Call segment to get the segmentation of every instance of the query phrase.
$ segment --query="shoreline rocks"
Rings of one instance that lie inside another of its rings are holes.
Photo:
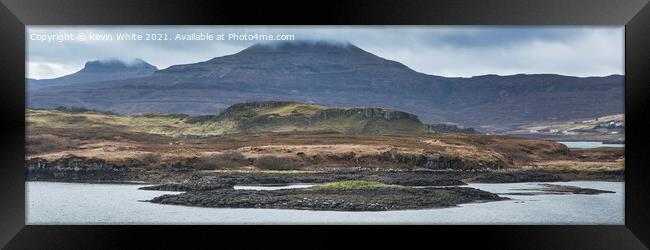
[[[377,181],[382,183],[409,186],[446,186],[463,185],[468,182],[477,183],[546,182],[570,181],[579,180],[624,181],[624,170],[594,171],[556,171],[534,170],[497,170],[475,171],[449,170],[405,170],[363,169],[348,169],[308,172],[258,172],[208,172],[189,169],[167,168],[154,169],[138,168],[118,168],[108,165],[101,167],[62,167],[55,165],[35,164],[26,168],[25,173],[27,181],[50,181],[99,183],[120,182],[179,183],[188,181],[185,185],[201,180],[202,185],[245,185],[268,184],[311,183],[321,183],[338,181],[355,180]]]
[[[342,211],[380,211],[414,209],[438,208],[455,206],[462,203],[495,201],[509,199],[488,192],[472,188],[460,187],[428,188],[405,188],[401,187],[393,188],[379,188],[337,189],[326,189],[312,188],[273,190],[267,191],[226,189],[205,191],[195,191],[172,195],[163,195],[148,201],[154,203],[205,207],[226,208],[263,208],[286,209]]]
[[[588,188],[584,188],[573,186],[560,185],[552,184],[540,184],[540,188],[536,188],[516,189],[519,191],[537,191],[535,192],[520,192],[500,193],[503,195],[546,195],[550,194],[554,195],[577,194],[588,195],[592,195],[604,193],[614,193],[616,192],[605,190],[594,189]]]

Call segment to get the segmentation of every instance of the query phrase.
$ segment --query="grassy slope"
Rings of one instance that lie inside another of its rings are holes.
[[[38,127],[45,127],[53,129],[96,128],[111,130],[116,130],[154,134],[169,136],[195,135],[200,136],[205,136],[218,135],[234,131],[236,127],[236,123],[227,120],[215,122],[192,124],[183,121],[187,118],[168,116],[132,116],[108,115],[90,112],[84,113],[69,113],[51,110],[38,110],[28,109],[26,113],[26,120],[29,126]]]
[[[262,109],[258,110],[258,115],[274,114],[282,116],[287,116],[293,114],[313,115],[318,111],[327,109],[328,107],[316,104],[293,103],[291,104],[285,105],[281,107],[274,108],[268,109]]]
[[[553,123],[543,124],[536,126],[525,127],[528,129],[534,129],[538,130],[552,128],[564,131],[564,130],[569,131],[577,130],[582,129],[591,129],[599,123],[610,121],[624,122],[624,117],[623,113],[618,115],[614,115],[599,117],[597,119],[582,119],[586,121],[584,123],[580,120],[569,122]]]
[[[520,135],[531,135],[532,137],[553,139],[554,140],[593,140],[597,141],[610,140],[624,140],[624,133],[614,134],[608,134],[606,129],[594,129],[594,127],[600,123],[604,123],[609,121],[624,122],[624,114],[620,114],[605,116],[589,119],[578,119],[573,121],[563,122],[552,122],[521,126],[518,130],[510,131],[509,134]],[[532,133],[528,132],[531,130],[536,130],[540,131],[554,129],[560,131],[575,132],[579,135],[564,135],[560,133],[549,133],[548,132]]]
[[[328,107],[318,105],[290,103],[272,108],[265,108],[250,110],[238,110],[228,116],[208,117],[199,122],[188,122],[192,117],[170,114],[123,116],[89,112],[83,113],[72,113],[49,110],[28,109],[26,115],[28,126],[28,157],[63,158],[73,155],[110,160],[133,158],[138,159],[153,155],[168,163],[181,162],[194,157],[209,157],[228,151],[240,152],[250,160],[269,155],[294,159],[308,166],[330,165],[347,167],[357,165],[396,167],[402,159],[406,162],[422,156],[428,157],[461,158],[465,162],[487,166],[491,164],[519,168],[532,167],[573,169],[618,168],[623,166],[622,149],[615,152],[588,151],[572,154],[563,145],[549,141],[524,139],[506,136],[494,136],[474,134],[427,133],[412,134],[422,127],[422,123],[408,119],[400,120],[363,119],[356,117],[333,117],[305,126],[292,125],[290,118],[309,116]],[[273,115],[276,122],[265,120],[252,128],[255,133],[240,133],[241,114],[252,115],[243,121],[266,115]],[[330,133],[322,130],[333,130],[341,132],[373,132],[373,128],[379,128],[374,132],[395,131],[404,128],[406,133]],[[180,137],[184,135],[194,135],[203,137],[198,139]],[[396,155],[400,159],[387,160],[385,155]],[[205,136],[235,133],[222,137],[205,137]],[[269,133],[267,132],[290,131],[286,133]]]
[[[119,163],[133,159],[136,163],[149,158],[160,160],[151,163],[153,168],[162,164],[189,163],[196,157],[205,157],[205,159],[217,159],[216,155],[226,152],[239,152],[251,161],[264,156],[274,156],[292,159],[304,166],[304,170],[316,170],[322,167],[350,167],[359,166],[389,168],[408,168],[414,166],[412,160],[422,156],[430,158],[443,157],[450,159],[458,157],[465,162],[478,167],[498,164],[507,168],[516,168],[539,167],[553,169],[616,169],[624,167],[622,148],[608,149],[577,150],[571,153],[561,144],[549,141],[490,135],[434,133],[411,135],[348,134],[325,132],[257,133],[241,133],[222,137],[180,138],[112,129],[75,127],[68,128],[36,127],[29,125],[27,132],[27,158],[43,158],[51,160],[66,158],[74,156],[107,160],[112,163]],[[389,159],[393,155],[400,158]]]
[[[362,133],[421,133],[426,132],[426,126],[416,121],[406,120],[399,120],[365,119],[354,116],[344,117],[335,117],[308,124],[304,124],[303,120],[312,117],[317,111],[328,109],[328,107],[314,104],[290,103],[279,107],[269,108],[259,108],[239,110],[226,116],[222,115],[200,122],[188,122],[192,117],[180,115],[138,115],[132,116],[110,115],[93,112],[73,113],[63,112],[54,110],[28,109],[26,113],[26,119],[30,126],[67,129],[82,128],[90,128],[113,129],[132,132],[138,132],[176,137],[185,135],[200,136],[213,136],[247,131],[252,132],[320,131],[328,131]],[[263,118],[270,116],[274,119],[256,122],[255,118]],[[246,129],[242,130],[242,125],[246,125]]]

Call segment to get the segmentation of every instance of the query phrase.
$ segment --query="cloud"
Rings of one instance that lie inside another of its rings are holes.
[[[116,34],[121,32],[147,34],[160,33],[172,36],[177,33],[188,34],[195,32],[250,34],[289,34],[300,40],[307,39],[349,42],[379,56],[400,62],[418,71],[429,74],[455,77],[460,76],[465,77],[488,74],[549,73],[579,76],[600,76],[623,73],[623,27],[600,27],[596,26],[582,27],[512,26],[357,26],[338,27],[328,26],[251,26],[243,28],[238,26],[78,26],[28,26],[28,34],[99,33]],[[28,77],[41,78],[56,77],[79,70],[86,61],[108,58],[140,58],[162,69],[172,65],[198,62],[235,53],[260,41],[84,41],[46,42],[30,41],[28,36]]]
[[[437,47],[427,43],[417,43],[413,45],[391,49],[383,47],[374,48],[370,45],[372,52],[383,52],[386,57],[403,62],[417,71],[436,75],[469,77],[477,75],[492,74],[505,75],[523,73],[548,73],[579,76],[604,76],[614,74],[623,74],[623,35],[621,29],[605,30],[598,29],[584,30],[580,29],[570,33],[563,31],[565,36],[554,35],[553,38],[536,36],[518,37],[517,42],[511,41],[501,43],[487,42],[486,44],[478,43],[484,37],[488,40],[502,40],[506,38],[494,39],[492,33],[486,32],[481,36],[471,35],[465,39],[474,40],[472,46],[467,43],[439,43]],[[504,32],[497,32],[504,37]]]
[[[37,79],[44,79],[66,75],[73,73],[79,70],[83,65],[67,64],[58,63],[42,62],[28,62],[26,72],[28,78]]]

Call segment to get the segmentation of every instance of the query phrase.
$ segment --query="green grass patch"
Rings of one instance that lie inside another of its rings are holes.
[[[327,107],[321,105],[313,104],[292,103],[292,104],[285,105],[280,107],[269,109],[258,109],[259,115],[275,114],[279,116],[297,115],[310,116],[314,115],[317,111],[326,109]]]
[[[201,172],[220,173],[254,173],[275,174],[306,174],[319,173],[323,173],[323,171],[301,170],[269,170],[249,169],[217,169],[213,170],[205,170]]]
[[[241,123],[245,122],[249,119],[254,117],[257,116],[257,112],[255,110],[251,109],[247,109],[239,114],[239,122]]]

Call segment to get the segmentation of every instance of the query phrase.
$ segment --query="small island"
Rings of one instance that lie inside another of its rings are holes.
[[[154,198],[151,202],[165,204],[185,205],[194,206],[232,208],[264,208],[287,209],[324,210],[341,211],[377,211],[432,208],[455,206],[462,203],[495,201],[507,199],[492,193],[472,188],[458,187],[430,187],[418,188],[396,185],[390,185],[378,182],[360,181],[342,181],[340,182],[326,183],[307,188],[263,191],[250,190],[219,189],[207,191],[191,191],[176,195],[165,195]]]

